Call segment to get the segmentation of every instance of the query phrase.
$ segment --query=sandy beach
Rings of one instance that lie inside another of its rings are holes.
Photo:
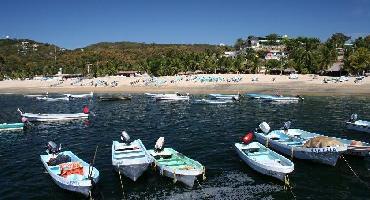
[[[365,78],[355,84],[355,77],[349,77],[348,81],[338,82],[340,81],[330,81],[324,84],[324,80],[332,79],[333,77],[318,76],[310,75],[298,75],[298,79],[291,79],[286,75],[243,74],[198,74],[200,75],[182,76],[169,76],[153,78],[147,77],[119,77],[115,76],[90,79],[83,79],[81,80],[76,78],[63,80],[57,78],[45,80],[12,80],[0,81],[0,93],[19,93],[23,94],[48,92],[51,93],[78,93],[85,92],[106,93],[141,93],[150,92],[154,93],[159,92],[187,92],[192,94],[226,93],[224,94],[238,93],[259,92],[274,93],[294,95],[319,95],[323,96],[334,95],[370,95],[370,82],[369,78]]]

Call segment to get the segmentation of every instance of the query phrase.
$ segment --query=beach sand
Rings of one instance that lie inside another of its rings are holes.
[[[198,94],[221,93],[229,94],[258,92],[269,93],[274,93],[290,95],[318,95],[322,96],[343,95],[363,95],[370,96],[370,78],[365,78],[358,83],[355,83],[355,77],[349,77],[349,80],[344,82],[337,82],[323,83],[323,79],[330,79],[333,77],[317,76],[315,79],[313,75],[298,75],[298,79],[289,79],[289,76],[283,75],[245,74],[201,74],[203,75],[181,76],[171,76],[159,77],[155,82],[149,82],[149,77],[102,77],[91,79],[86,79],[71,86],[77,79],[69,79],[62,82],[55,80],[49,80],[45,81],[39,80],[12,80],[0,81],[0,93],[19,93],[23,94],[38,93],[38,94],[47,92],[52,93],[86,93],[90,92],[99,93],[143,93],[148,92],[152,93],[173,92],[186,92],[192,94]],[[218,79],[224,78],[224,81],[216,82],[204,82],[194,81],[204,77],[207,78],[212,77]],[[109,86],[93,86],[98,82],[106,81]],[[241,78],[240,82],[226,81],[233,78]],[[112,81],[117,81],[118,85],[115,87],[110,86]],[[257,77],[259,81],[251,81]],[[137,84],[130,84],[135,81]],[[89,84],[93,82],[92,86]]]

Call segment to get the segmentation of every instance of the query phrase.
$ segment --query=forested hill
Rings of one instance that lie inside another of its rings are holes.
[[[179,72],[200,69],[207,57],[217,58],[229,47],[222,47],[214,45],[202,44],[187,45],[183,44],[150,44],[130,42],[104,42],[90,45],[86,47],[73,50],[67,50],[51,44],[40,43],[32,40],[20,39],[0,39],[0,76],[18,77],[23,78],[38,75],[48,75],[55,74],[61,66],[65,73],[87,73],[87,64],[92,64],[92,74],[98,76],[115,74],[119,70],[137,70],[146,71],[155,75],[171,75]]]

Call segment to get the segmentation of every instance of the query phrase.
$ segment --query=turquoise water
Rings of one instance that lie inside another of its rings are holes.
[[[95,165],[100,172],[101,176],[96,193],[96,199],[256,199],[293,199],[291,192],[284,190],[282,183],[276,179],[259,174],[243,163],[233,148],[233,144],[239,141],[240,137],[263,121],[268,122],[272,128],[281,128],[283,121],[292,120],[292,128],[299,128],[332,136],[342,137],[370,142],[369,134],[345,130],[344,123],[352,113],[357,113],[361,119],[370,119],[370,97],[315,97],[305,96],[304,103],[288,104],[272,104],[244,99],[238,103],[223,105],[202,105],[189,102],[155,102],[142,95],[133,95],[132,101],[110,102],[79,100],[67,102],[46,102],[33,100],[22,95],[0,95],[0,122],[19,122],[19,117],[16,111],[18,107],[28,112],[41,113],[66,113],[81,112],[83,104],[89,104],[91,110],[96,115],[89,120],[64,123],[38,124],[23,132],[0,133],[0,199],[84,199],[80,195],[60,189],[45,172],[39,156],[44,153],[46,143],[51,140],[61,144],[64,150],[71,150],[81,158],[88,162],[92,159],[96,146],[99,145]],[[192,189],[187,188],[178,183],[173,184],[172,180],[160,176],[150,169],[135,183],[123,177],[124,196],[123,197],[118,175],[111,166],[111,146],[113,140],[118,140],[122,130],[126,130],[133,139],[140,138],[149,150],[153,147],[158,137],[165,136],[165,147],[171,147],[206,166],[207,179]],[[290,177],[296,199],[369,199],[370,188],[364,183],[370,184],[370,158],[360,159],[346,158],[353,169],[365,183],[356,178],[342,159],[335,167],[294,159],[295,170]],[[205,96],[192,96],[196,98],[205,98]]]

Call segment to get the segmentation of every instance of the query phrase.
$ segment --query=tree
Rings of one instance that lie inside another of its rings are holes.
[[[277,41],[279,37],[278,34],[274,33],[267,35],[266,37],[268,41],[268,45],[276,45],[278,44]]]
[[[370,50],[362,47],[357,49],[349,56],[348,60],[349,62],[349,69],[351,72],[358,73],[362,73],[368,70],[370,70]]]
[[[352,38],[348,36],[347,36],[342,33],[336,33],[334,34],[328,39],[328,43],[330,43],[336,48],[343,48],[345,42],[349,40],[350,39]]]
[[[236,50],[240,50],[245,44],[245,42],[242,38],[238,38],[235,43],[234,46],[234,47]]]

